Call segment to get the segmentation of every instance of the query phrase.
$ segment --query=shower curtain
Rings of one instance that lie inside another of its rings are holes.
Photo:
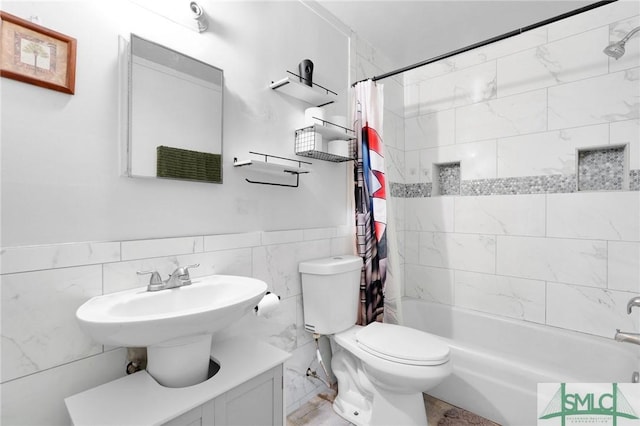
[[[358,254],[364,259],[364,267],[361,275],[360,300],[358,315],[358,324],[365,325],[375,321],[383,321],[385,308],[385,290],[390,277],[389,270],[386,183],[382,134],[383,102],[383,86],[369,80],[357,83],[353,90],[354,104],[354,120],[357,139],[357,158],[354,169],[354,187],[356,223],[356,237]]]

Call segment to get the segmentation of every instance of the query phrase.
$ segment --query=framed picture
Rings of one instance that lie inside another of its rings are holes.
[[[0,76],[9,78],[70,94],[75,92],[76,39],[54,31],[4,12],[0,10]]]

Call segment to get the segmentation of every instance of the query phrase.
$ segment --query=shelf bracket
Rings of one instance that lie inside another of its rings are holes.
[[[245,178],[246,181],[253,184],[258,184],[275,186],[288,187],[297,188],[299,185],[299,178],[300,174],[286,171],[284,172],[289,173],[296,176],[296,181],[295,185],[291,184],[284,184],[268,182],[254,181],[247,178]]]
[[[300,174],[307,173],[309,171],[286,170],[282,170],[282,172],[292,175],[296,176],[296,184],[286,184],[270,182],[258,181],[252,180],[245,177],[245,181],[249,183],[284,187],[290,187],[295,188],[299,187],[299,180]],[[306,164],[312,164],[312,163],[300,160],[266,154],[250,151],[250,155],[251,154],[263,156],[266,164],[269,158],[275,158],[297,163],[300,168],[303,163]],[[238,164],[237,158],[234,158],[234,164],[242,166],[247,164]]]

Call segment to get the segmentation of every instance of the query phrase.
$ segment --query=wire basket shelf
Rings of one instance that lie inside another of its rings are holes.
[[[312,125],[295,131],[295,154],[300,156],[333,162],[344,162],[352,160],[356,158],[356,140],[352,130],[333,125],[327,122],[323,122],[323,125]],[[328,141],[338,145],[336,152],[330,152]]]

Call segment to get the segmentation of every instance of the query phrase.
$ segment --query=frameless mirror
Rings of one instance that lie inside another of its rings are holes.
[[[131,34],[128,52],[128,85],[127,174],[133,177],[152,177],[222,183],[222,163],[223,70],[132,34]]]

